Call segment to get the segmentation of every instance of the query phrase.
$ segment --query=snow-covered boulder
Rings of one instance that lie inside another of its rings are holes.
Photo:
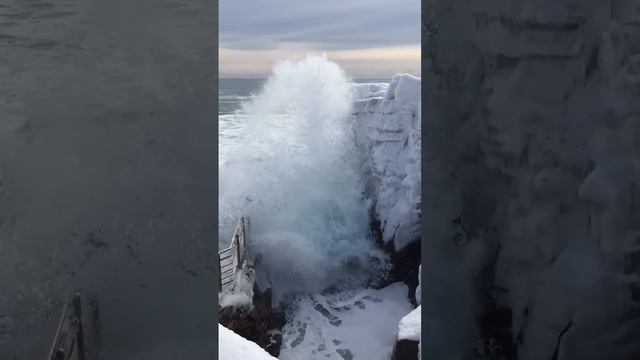
[[[418,307],[402,318],[399,324],[398,329],[398,340],[403,340],[420,341],[421,337],[421,306]]]
[[[219,334],[219,347],[218,358],[226,360],[275,360],[278,359],[272,356],[256,344],[246,339],[223,326],[219,324],[218,328]]]

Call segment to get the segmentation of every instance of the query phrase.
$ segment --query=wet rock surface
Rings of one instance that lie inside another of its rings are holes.
[[[386,272],[382,278],[378,277],[372,285],[376,288],[381,288],[398,281],[405,283],[409,288],[407,296],[411,303],[415,306],[417,305],[415,292],[419,282],[418,279],[419,268],[421,261],[421,240],[411,242],[400,250],[396,251],[392,240],[385,245],[381,239],[381,235],[380,222],[374,219],[370,223],[371,235],[374,242],[389,255],[390,261],[390,271]]]
[[[417,306],[415,291],[418,285],[418,278],[419,268],[421,261],[421,241],[415,241],[406,246],[401,250],[390,254],[392,266],[391,276],[392,282],[400,281],[406,284],[409,287],[407,296],[413,305]]]
[[[419,342],[410,340],[400,340],[396,342],[392,358],[394,360],[413,360],[418,359],[419,349]]]

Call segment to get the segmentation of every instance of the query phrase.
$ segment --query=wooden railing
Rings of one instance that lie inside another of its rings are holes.
[[[80,294],[76,293],[64,306],[63,311],[47,360],[85,360],[85,347],[83,333],[81,299]]]
[[[218,268],[219,278],[218,287],[220,292],[232,286],[237,270],[241,269],[245,260],[247,239],[250,226],[250,222],[248,217],[241,217],[235,229],[231,243],[229,247],[220,251],[219,252],[219,264]]]

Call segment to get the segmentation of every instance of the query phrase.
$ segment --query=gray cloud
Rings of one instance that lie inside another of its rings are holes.
[[[416,0],[221,0],[219,9],[220,25],[219,39],[221,47],[242,50],[259,50],[272,49],[279,44],[294,43],[303,43],[316,49],[329,50],[352,49],[405,45],[415,45],[420,43],[420,2]]]

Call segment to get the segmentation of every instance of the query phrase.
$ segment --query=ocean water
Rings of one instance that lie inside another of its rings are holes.
[[[220,80],[219,151],[219,232],[221,249],[228,244],[237,218],[244,215],[251,216],[253,234],[249,248],[256,254],[260,254],[275,286],[276,297],[288,292],[317,292],[330,285],[361,282],[372,273],[370,265],[383,263],[383,256],[372,244],[369,238],[369,204],[364,194],[360,154],[354,145],[350,114],[351,105],[350,78],[335,64],[321,57],[309,57],[303,60],[282,62],[276,65],[270,78],[263,80]]]
[[[252,95],[258,94],[266,80],[267,79],[219,79],[218,84],[218,105],[219,116],[223,117],[223,118],[233,114],[241,108],[242,103],[250,99]]]

